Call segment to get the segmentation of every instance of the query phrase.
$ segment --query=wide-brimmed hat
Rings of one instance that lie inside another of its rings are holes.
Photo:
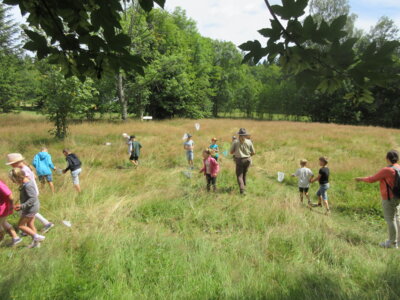
[[[19,153],[11,153],[7,155],[7,161],[6,165],[11,165],[15,163],[21,162],[22,161],[26,159]]]
[[[245,128],[240,128],[239,132],[237,134],[240,136],[246,136],[250,134],[246,131],[246,129]]]

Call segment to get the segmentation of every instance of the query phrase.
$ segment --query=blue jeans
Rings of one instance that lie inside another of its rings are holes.
[[[328,197],[327,190],[328,190],[330,186],[329,183],[325,183],[327,184],[321,184],[319,190],[317,192],[317,196],[319,197],[323,197],[321,198],[325,201],[328,201]]]

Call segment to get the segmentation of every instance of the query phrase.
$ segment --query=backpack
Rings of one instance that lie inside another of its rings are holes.
[[[393,168],[395,172],[395,176],[393,188],[390,187],[389,184],[385,181],[387,189],[388,199],[390,202],[390,195],[389,190],[391,190],[393,194],[394,198],[394,200],[398,203],[400,203],[400,169],[397,168],[392,166],[391,168]]]

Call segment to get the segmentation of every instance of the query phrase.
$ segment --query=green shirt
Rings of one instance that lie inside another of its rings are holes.
[[[245,139],[243,143],[240,142],[240,140],[237,140],[232,143],[231,150],[236,158],[244,158],[251,157],[251,155],[255,153],[254,147],[252,141],[248,139]]]
[[[140,155],[140,150],[142,147],[142,146],[138,141],[134,141],[132,144],[132,151],[135,156],[139,157]]]

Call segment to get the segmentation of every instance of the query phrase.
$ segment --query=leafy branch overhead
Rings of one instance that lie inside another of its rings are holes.
[[[128,47],[131,43],[130,37],[122,32],[120,21],[123,10],[120,0],[4,0],[3,3],[10,5],[18,5],[23,15],[29,14],[27,20],[30,29],[24,30],[29,39],[24,48],[36,53],[39,59],[47,58],[50,63],[61,65],[65,76],[69,77],[74,75],[83,80],[88,76],[100,78],[107,71],[116,71],[120,69],[127,71],[134,70],[142,74],[145,62],[139,55],[130,53]],[[165,0],[139,0],[139,4],[146,11],[150,11],[156,3],[163,8]]]
[[[352,92],[347,94],[347,98],[368,101],[372,100],[370,89],[376,86],[382,86],[400,75],[386,70],[393,64],[393,54],[400,45],[399,41],[386,41],[378,47],[376,42],[372,41],[363,52],[357,50],[358,38],[351,37],[349,33],[344,29],[347,21],[347,15],[339,16],[329,23],[323,19],[319,23],[310,15],[303,19],[309,0],[282,0],[282,5],[271,5],[265,0],[268,9],[273,17],[270,21],[271,27],[259,30],[260,34],[269,40],[264,48],[259,41],[249,41],[239,46],[242,50],[247,52],[243,61],[252,60],[257,63],[265,56],[269,62],[278,61],[287,73],[294,75],[299,85],[318,90],[324,93],[332,93],[342,88],[351,88]]]

